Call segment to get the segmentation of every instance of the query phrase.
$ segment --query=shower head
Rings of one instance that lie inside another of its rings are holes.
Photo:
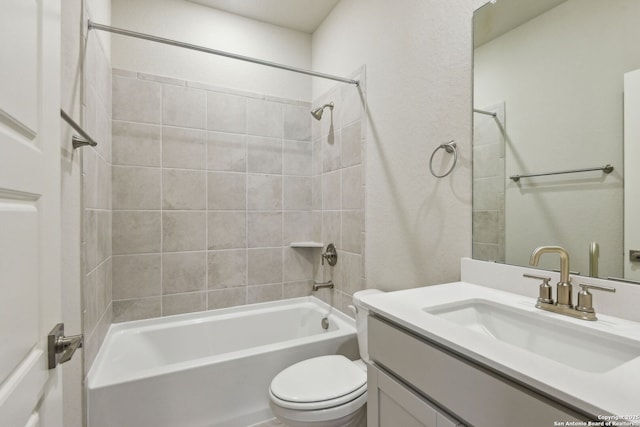
[[[330,110],[333,110],[334,106],[333,102],[329,103],[315,109],[310,112],[313,117],[317,120],[321,120],[323,113],[324,109],[328,106]]]

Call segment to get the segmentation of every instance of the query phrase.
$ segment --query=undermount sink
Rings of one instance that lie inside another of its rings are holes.
[[[640,356],[640,343],[598,330],[548,317],[537,313],[483,299],[468,299],[451,303],[423,308],[424,312],[436,316],[473,331],[544,357],[584,371],[599,373],[608,371]]]

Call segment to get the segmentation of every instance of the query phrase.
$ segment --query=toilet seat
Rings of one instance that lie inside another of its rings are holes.
[[[354,362],[341,355],[332,355],[313,358],[297,363],[282,371],[272,380],[269,392],[273,403],[284,408],[296,410],[320,410],[340,406],[357,399],[366,393],[367,385],[366,372]]]

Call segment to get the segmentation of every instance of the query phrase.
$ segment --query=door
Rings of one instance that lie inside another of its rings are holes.
[[[59,46],[59,0],[2,0],[0,6],[0,426],[16,427],[27,426],[58,427],[62,425],[60,368],[49,370],[47,362],[47,334],[61,319],[60,272],[60,189]]]
[[[640,256],[636,257],[631,255],[633,251],[640,251],[640,226],[637,221],[640,216],[640,168],[638,168],[638,160],[640,153],[640,69],[624,74],[624,200],[624,274],[625,279],[640,281]]]

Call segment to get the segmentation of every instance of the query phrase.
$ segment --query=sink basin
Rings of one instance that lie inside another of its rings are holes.
[[[468,299],[451,303],[423,308],[423,311],[478,333],[583,371],[599,373],[608,371],[640,356],[640,342],[623,338],[613,334],[553,318],[542,316],[538,313],[482,299]]]

